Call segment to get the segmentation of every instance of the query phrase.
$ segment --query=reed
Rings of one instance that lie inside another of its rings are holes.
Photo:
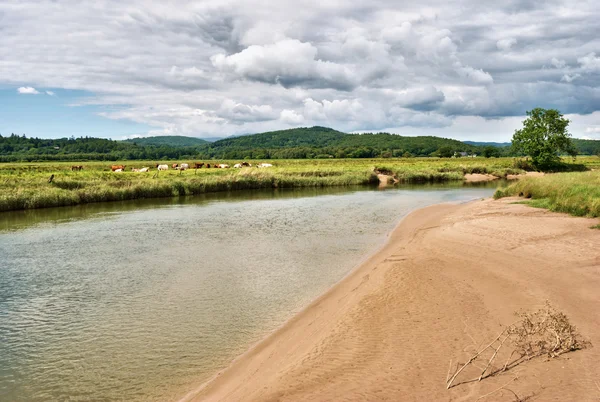
[[[0,211],[75,205],[86,203],[150,198],[173,197],[223,191],[250,189],[363,185],[374,185],[379,183],[376,172],[382,169],[387,170],[401,182],[412,183],[461,181],[466,173],[482,172],[501,175],[523,172],[514,168],[514,160],[510,158],[482,159],[403,158],[399,159],[327,159],[305,160],[274,160],[272,168],[208,169],[189,170],[182,172],[171,170],[158,172],[154,167],[159,161],[95,162],[80,162],[0,163]],[[111,164],[125,164],[127,172],[115,173],[110,170]],[[130,168],[153,167],[148,173],[133,173]],[[71,165],[84,165],[83,171],[71,171]],[[211,163],[227,163],[232,165],[238,161],[207,161]],[[48,182],[50,175],[54,175],[52,182]]]
[[[524,178],[503,189],[498,189],[494,195],[496,199],[509,196],[519,196],[531,199],[525,203],[534,207],[546,208],[552,211],[568,213],[577,216],[600,217],[600,171],[590,171],[588,172],[580,172],[549,174],[542,177],[536,177]]]

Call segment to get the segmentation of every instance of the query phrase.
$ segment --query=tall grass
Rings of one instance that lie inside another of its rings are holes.
[[[600,171],[549,174],[542,177],[536,177],[524,178],[503,189],[497,190],[494,196],[496,199],[509,196],[519,196],[531,198],[529,205],[548,209],[552,211],[568,213],[577,216],[600,217]]]
[[[403,158],[395,159],[274,160],[272,168],[210,169],[189,170],[182,172],[170,170],[157,173],[154,167],[157,162],[140,161],[114,162],[80,162],[0,163],[0,211],[74,205],[93,202],[116,201],[146,198],[171,197],[232,190],[269,188],[315,187],[378,184],[377,170],[387,170],[401,182],[409,183],[461,181],[466,173],[480,172],[496,174],[500,177],[506,174],[523,172],[513,167],[515,161],[510,158],[488,159],[479,158],[474,159]],[[111,164],[127,164],[126,172],[114,173],[110,170]],[[132,167],[139,168],[146,166],[153,167],[149,173],[134,173],[129,171]],[[84,165],[84,171],[70,171],[72,164]],[[239,161],[207,161],[211,163],[227,163],[231,165]],[[53,183],[47,183],[50,175],[54,175]]]

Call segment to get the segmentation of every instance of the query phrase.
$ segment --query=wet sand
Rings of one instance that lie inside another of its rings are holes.
[[[600,242],[600,230],[589,229],[599,220],[572,217],[512,203],[514,199],[486,200],[460,205],[439,205],[422,209],[407,216],[391,235],[387,245],[325,294],[206,383],[186,396],[183,400],[206,401],[359,401],[476,400],[504,385],[521,398],[549,401],[591,401],[600,399]],[[450,359],[464,361],[470,346],[492,341],[501,327],[515,322],[514,312],[519,309],[536,310],[547,300],[565,314],[582,334],[596,346],[564,355],[556,359],[537,358],[500,375],[446,389],[445,383]],[[515,395],[503,389],[482,400],[515,400]]]

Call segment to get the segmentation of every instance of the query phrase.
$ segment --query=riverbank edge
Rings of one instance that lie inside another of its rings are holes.
[[[252,345],[242,354],[234,358],[228,366],[219,370],[211,377],[196,388],[176,401],[185,402],[195,401],[198,395],[215,381],[245,359],[251,359],[253,354],[276,340],[283,332],[291,330],[296,323],[306,316],[321,303],[325,300],[333,297],[336,290],[346,285],[366,271],[371,267],[387,257],[390,251],[397,248],[403,241],[407,241],[410,233],[419,230],[418,226],[422,223],[419,218],[421,214],[431,211],[431,215],[436,218],[452,212],[464,207],[478,200],[471,200],[466,202],[456,203],[440,203],[417,209],[412,211],[402,218],[390,232],[382,245],[368,254],[360,261],[342,278],[277,328]]]
[[[184,402],[200,400],[221,400],[239,387],[240,383],[238,372],[246,370],[254,363],[253,359],[261,360],[260,354],[264,352],[269,348],[276,349],[279,339],[294,332],[301,322],[328,312],[324,304],[333,303],[343,290],[354,286],[359,287],[370,272],[393,255],[393,251],[408,245],[422,232],[435,228],[439,228],[442,221],[448,217],[470,208],[478,202],[502,203],[507,205],[519,199],[505,199],[499,202],[489,198],[480,201],[476,200],[459,204],[442,203],[412,211],[400,221],[388,236],[385,243],[360,263],[343,278],[278,328],[253,345],[245,352],[236,358],[225,368],[220,370],[199,386],[182,397],[178,402]],[[593,219],[585,218],[565,217],[570,220],[593,221]],[[539,210],[536,214],[541,215],[557,215],[551,212]],[[519,204],[512,207],[520,207],[532,210],[536,210]],[[230,387],[231,391],[222,391],[225,387]],[[253,400],[257,399],[248,395],[247,398]],[[406,395],[410,400],[415,399]],[[565,219],[562,215],[559,219]]]

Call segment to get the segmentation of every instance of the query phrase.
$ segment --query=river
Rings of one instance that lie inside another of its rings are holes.
[[[354,266],[384,243],[387,235],[407,213],[415,209],[440,202],[463,202],[492,195],[495,185],[467,187],[429,185],[378,190],[371,188],[333,188],[290,190],[244,191],[175,199],[146,200],[27,211],[0,213],[0,401],[92,400],[97,401],[177,400],[207,378],[350,272]]]

